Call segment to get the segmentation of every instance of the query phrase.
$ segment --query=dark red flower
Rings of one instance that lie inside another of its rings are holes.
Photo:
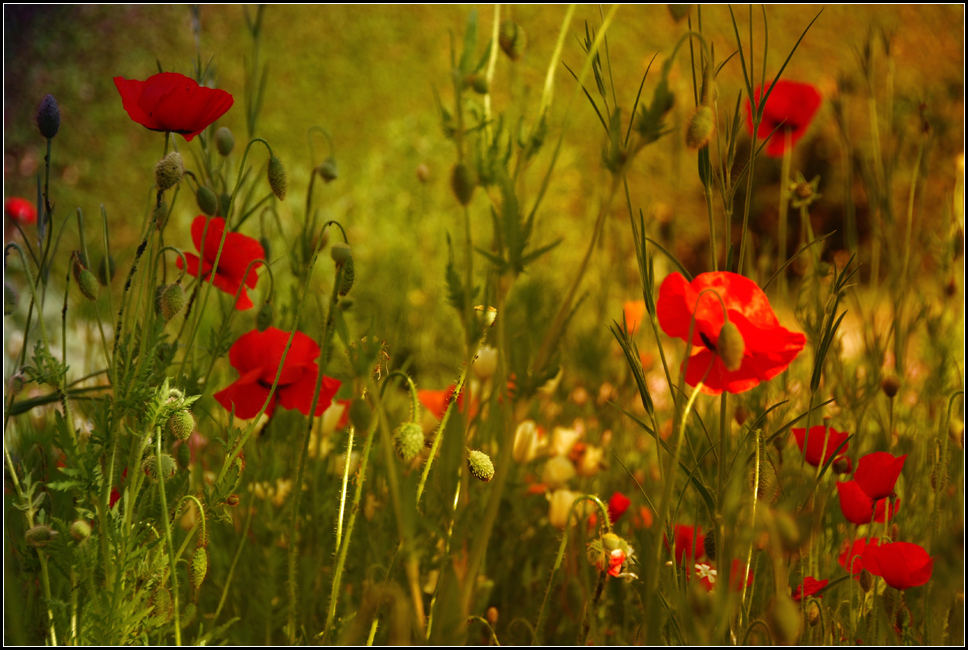
[[[883,577],[886,583],[896,589],[902,590],[923,585],[930,579],[933,571],[933,561],[924,548],[916,544],[904,542],[895,542],[878,546],[870,545],[865,548],[862,557],[864,568],[874,575]]]
[[[234,383],[213,396],[229,412],[234,408],[236,417],[246,419],[256,417],[268,397],[289,338],[290,333],[271,327],[262,332],[254,330],[243,335],[234,343],[229,352],[230,363],[241,375]],[[317,381],[318,367],[314,360],[321,354],[318,345],[309,337],[297,330],[285,359],[277,388],[266,410],[266,415],[271,416],[277,403],[288,409],[297,409],[305,415],[309,414]],[[340,386],[339,380],[324,376],[315,412],[316,417],[321,415],[330,404]]]
[[[690,284],[678,273],[670,274],[661,285],[657,306],[659,322],[667,335],[687,340],[694,314],[695,318],[692,340],[693,354],[686,362],[686,382],[693,387],[703,380],[703,391],[714,396],[725,390],[732,393],[744,392],[784,371],[804,347],[805,337],[781,327],[764,292],[752,281],[740,275],[728,272],[711,272],[697,275]],[[723,305],[729,320],[741,334],[744,347],[740,365],[731,372],[717,352],[717,346],[724,324]]]
[[[730,588],[734,591],[738,592],[752,584],[754,578],[752,568],[748,569],[746,574],[745,583],[742,577],[742,571],[743,565],[739,559],[733,559],[731,566],[730,577]]]
[[[873,452],[861,458],[854,474],[854,479],[865,493],[873,499],[877,500],[893,495],[896,482],[903,468],[907,455],[896,457],[887,452]]]
[[[840,482],[836,483],[841,510],[847,520],[857,525],[870,524],[874,513],[874,502],[855,481]]]
[[[818,581],[812,577],[805,577],[802,584],[798,584],[792,595],[792,599],[798,603],[801,599],[801,586],[807,597],[813,596],[827,585],[829,581],[827,580]],[[816,597],[821,598],[822,594]]]
[[[675,553],[677,564],[682,565],[684,557],[691,561],[700,559],[704,553],[704,536],[701,531],[701,527],[697,527],[688,525],[676,525],[674,534],[675,538]],[[669,548],[668,539],[664,536],[664,543],[667,549]],[[693,539],[695,535],[695,545],[693,545]]]
[[[781,80],[775,84],[766,101],[761,122],[757,134],[758,138],[766,138],[773,134],[766,147],[766,154],[775,157],[780,157],[784,154],[786,138],[786,133],[790,133],[791,146],[795,145],[805,133],[822,102],[821,94],[813,85]],[[753,128],[752,107],[748,99],[746,106],[748,131],[752,134]],[[763,88],[755,88],[754,97],[758,108],[760,104]]]
[[[253,265],[246,276],[246,270],[251,262],[264,257],[264,250],[257,240],[239,233],[230,232],[226,236],[218,266],[214,278],[214,286],[234,297],[243,283],[250,288],[255,288],[258,279],[257,270],[262,262]],[[195,246],[202,256],[202,272],[206,281],[214,265],[224,230],[225,220],[220,217],[207,217],[200,214],[192,223],[192,238]],[[184,253],[188,264],[187,272],[199,278],[199,257],[190,253]],[[253,304],[247,293],[247,289],[243,287],[235,307],[240,310],[250,309]],[[207,219],[208,227],[203,247],[202,238]],[[175,261],[178,268],[182,268],[182,263],[180,258]]]
[[[611,497],[608,503],[608,512],[610,521],[613,525],[626,511],[631,503],[630,499],[620,492],[615,492]]]
[[[189,142],[231,108],[234,101],[232,95],[223,90],[200,87],[193,79],[177,73],[167,72],[154,75],[143,81],[125,79],[119,76],[113,79],[122,98],[123,106],[132,120],[154,131],[179,133]]]
[[[865,568],[862,558],[866,546],[879,546],[879,540],[873,538],[868,545],[867,538],[862,537],[855,540],[852,544],[845,540],[842,545],[841,552],[838,559],[839,564],[846,570],[848,570],[855,579],[859,579],[860,571]],[[850,567],[847,566],[850,561]]]
[[[839,432],[833,428],[822,425],[817,425],[810,428],[808,441],[806,428],[793,428],[792,430],[800,450],[804,452],[804,443],[807,442],[808,447],[805,453],[805,461],[815,467],[819,466],[827,462],[836,452],[840,455],[847,451],[849,445],[845,444],[838,452],[838,447],[848,439],[849,434],[845,432]]]
[[[26,225],[36,223],[37,219],[37,211],[33,203],[25,199],[17,197],[11,197],[6,199],[5,204],[5,214],[9,219],[22,225]]]

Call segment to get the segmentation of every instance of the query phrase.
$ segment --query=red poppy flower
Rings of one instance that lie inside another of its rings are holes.
[[[630,499],[620,492],[615,492],[611,497],[608,503],[608,512],[610,521],[614,524],[627,510],[631,503]]]
[[[264,257],[264,250],[257,240],[239,233],[230,232],[226,235],[218,268],[214,278],[214,286],[234,297],[243,283],[250,288],[255,288],[258,279],[257,270],[262,264],[257,262],[245,275],[249,264],[253,261]],[[200,251],[203,259],[202,270],[206,281],[214,265],[223,233],[225,222],[224,218],[200,215],[192,223],[192,238],[196,249]],[[199,278],[199,257],[190,253],[184,253],[188,266],[187,272]],[[247,289],[243,287],[235,308],[245,310],[252,308],[253,304],[247,293]],[[208,219],[208,228],[203,246],[202,237]],[[183,267],[179,257],[175,262],[178,269]]]
[[[741,578],[743,565],[739,559],[733,559],[731,566],[730,577],[730,588],[734,591],[738,592],[752,584],[754,578],[752,569],[747,570],[745,581]]]
[[[879,545],[879,540],[873,538],[868,545],[867,538],[862,537],[855,540],[852,545],[846,539],[843,543],[841,553],[838,559],[839,564],[846,570],[848,570],[855,579],[859,579],[860,573],[865,567],[862,557],[866,547]],[[848,569],[848,562],[850,562],[850,566]]]
[[[874,514],[874,502],[855,481],[851,480],[846,482],[838,482],[836,486],[842,512],[847,520],[857,525],[869,524]]]
[[[797,602],[800,602],[801,598],[801,586],[807,597],[813,596],[827,585],[829,581],[827,580],[818,581],[812,577],[805,577],[802,584],[798,584],[792,595],[792,599]],[[816,597],[821,598],[822,594]]]
[[[863,552],[863,562],[864,568],[874,575],[883,577],[886,583],[896,589],[903,590],[913,587],[924,585],[931,577],[933,570],[933,561],[924,548],[916,544],[904,542],[896,542],[879,546],[869,545]]]
[[[271,326],[263,332],[253,330],[241,336],[232,346],[229,352],[230,363],[241,375],[234,383],[213,396],[229,412],[234,408],[236,417],[247,419],[255,417],[268,397],[290,334]],[[297,409],[305,415],[309,414],[317,381],[318,367],[314,360],[321,354],[318,346],[309,336],[297,331],[284,362],[278,385],[266,410],[266,415],[271,417],[277,402],[286,409]],[[324,376],[315,412],[316,417],[321,415],[329,406],[340,385],[338,380]]]
[[[766,138],[773,134],[766,147],[766,154],[775,157],[781,157],[784,153],[786,142],[786,133],[790,133],[791,146],[795,145],[805,133],[822,102],[821,94],[813,85],[781,80],[776,83],[766,102],[763,112],[763,117],[757,134],[758,138]],[[748,99],[746,106],[748,130],[752,133],[753,129],[752,107]],[[763,90],[761,86],[755,89],[754,96],[758,108]]]
[[[903,468],[907,455],[896,457],[887,452],[873,452],[860,459],[854,475],[854,479],[868,496],[875,500],[881,499],[893,495],[896,482]]]
[[[200,87],[193,79],[177,73],[168,72],[154,75],[143,81],[125,79],[119,76],[113,79],[122,99],[124,108],[132,120],[151,130],[179,133],[189,142],[231,108],[234,101],[232,95],[223,90]]]
[[[660,324],[667,335],[687,340],[694,315],[693,354],[686,362],[686,381],[691,387],[703,381],[703,391],[714,396],[725,390],[732,393],[744,392],[784,371],[804,347],[805,337],[781,327],[764,293],[752,280],[730,272],[711,272],[697,275],[690,284],[678,273],[669,274],[660,288],[657,310]],[[729,370],[716,350],[724,323],[723,305],[729,320],[742,336],[744,348],[740,364],[736,370]]]
[[[11,197],[5,200],[5,214],[10,220],[18,223],[24,225],[36,223],[37,219],[37,211],[33,203],[25,199],[17,197]]]
[[[621,569],[626,560],[626,555],[622,549],[618,548],[611,551],[608,559],[609,563],[608,570],[608,574],[614,577],[618,577],[621,573]]]
[[[437,420],[441,420],[448,406],[452,399],[456,385],[450,385],[446,389],[440,390],[432,390],[422,389],[418,390],[418,398],[421,404],[431,412]],[[465,409],[464,390],[457,397],[457,407],[459,412],[463,413]],[[477,400],[472,400],[470,416],[472,418],[476,415],[478,408]]]
[[[685,525],[676,525],[675,530],[675,552],[677,564],[681,565],[685,557],[691,562],[693,559],[698,560],[704,555],[704,536],[701,531],[701,527]],[[669,547],[668,539],[664,536],[663,540],[667,550]],[[695,535],[695,544],[693,547],[693,539]]]
[[[815,467],[819,466],[827,462],[837,452],[842,455],[848,448],[849,444],[844,444],[843,448],[838,451],[838,447],[848,439],[849,435],[845,432],[839,432],[833,428],[822,425],[817,425],[810,428],[808,441],[806,428],[793,428],[792,430],[800,450],[804,452],[804,442],[808,442],[808,447],[805,453],[805,461]]]

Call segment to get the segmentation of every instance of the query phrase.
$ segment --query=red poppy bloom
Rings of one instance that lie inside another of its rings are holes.
[[[784,371],[804,347],[805,337],[781,327],[764,293],[752,280],[730,272],[711,272],[697,275],[690,284],[678,273],[669,274],[660,288],[657,309],[660,324],[667,335],[688,340],[692,320],[695,315],[692,341],[693,354],[686,362],[686,382],[692,387],[703,381],[703,391],[714,396],[725,390],[732,393],[744,392]],[[743,340],[744,347],[740,366],[735,370],[730,371],[716,350],[724,323],[723,305],[730,323],[735,325]]]
[[[933,569],[933,561],[924,548],[916,544],[904,542],[896,542],[879,546],[869,545],[863,552],[863,562],[864,568],[874,575],[883,577],[886,583],[896,589],[903,590],[913,587],[924,585],[931,577]]]
[[[258,279],[257,270],[262,264],[257,262],[245,275],[251,261],[264,258],[264,250],[257,240],[239,233],[230,232],[226,235],[218,268],[214,277],[214,286],[234,297],[243,283],[250,288],[255,288]],[[207,217],[200,214],[192,223],[192,238],[196,249],[200,251],[203,261],[202,265],[203,279],[207,280],[214,265],[225,226],[225,220],[220,217]],[[190,253],[184,253],[188,266],[187,272],[199,278],[199,257]],[[247,293],[247,289],[243,287],[235,308],[243,311],[252,308],[253,304]],[[203,246],[202,237],[208,219],[208,228]],[[180,258],[175,261],[178,268],[182,268],[182,263]]]
[[[829,581],[827,580],[818,581],[812,577],[805,577],[802,585],[798,584],[792,595],[792,599],[797,602],[800,602],[801,598],[801,586],[807,597],[813,596],[827,585]],[[816,597],[821,598],[822,594]]]
[[[758,138],[766,138],[773,134],[766,147],[766,154],[775,157],[780,157],[784,154],[786,138],[786,133],[790,133],[791,146],[795,145],[805,133],[820,106],[822,99],[818,90],[809,84],[781,80],[776,83],[766,101],[761,122],[757,134]],[[752,107],[748,99],[746,106],[748,130],[752,133],[753,127]],[[754,96],[758,108],[763,94],[762,87],[755,89]]]
[[[611,497],[608,503],[608,512],[610,521],[614,524],[627,510],[631,503],[630,499],[620,492],[615,492]]]
[[[11,197],[6,199],[5,204],[5,214],[10,220],[18,223],[24,225],[36,223],[37,219],[37,211],[33,203],[25,199],[17,197]]]
[[[621,569],[626,560],[626,555],[622,549],[616,548],[610,552],[608,560],[609,561],[608,574],[614,577],[618,577],[621,573]]]
[[[701,527],[685,525],[676,525],[675,530],[675,552],[677,564],[681,565],[684,557],[691,561],[700,559],[704,553],[704,536],[701,531]],[[664,536],[663,540],[667,550],[669,547],[668,539]],[[695,545],[693,545],[693,539],[695,536]]]
[[[151,130],[179,133],[189,142],[231,108],[234,101],[232,95],[223,90],[200,87],[193,79],[177,73],[167,72],[154,75],[143,81],[125,79],[119,76],[113,79],[122,99],[123,106],[132,120]]]
[[[743,565],[739,559],[733,559],[731,566],[730,577],[730,588],[734,591],[738,592],[752,584],[754,578],[752,569],[748,569],[746,575],[745,584],[741,576]]]
[[[805,453],[805,461],[815,467],[819,466],[825,463],[838,451],[838,447],[848,439],[849,435],[845,432],[839,432],[833,428],[822,425],[817,425],[810,428],[808,441],[806,428],[796,428],[792,429],[801,452],[804,452],[804,442],[808,442],[808,447]],[[843,448],[839,450],[839,455],[845,453],[849,445],[844,443]]]
[[[431,412],[437,420],[441,420],[446,410],[452,399],[456,385],[450,385],[446,389],[440,390],[432,390],[422,389],[418,390],[418,398],[421,404]],[[459,412],[463,413],[465,409],[464,390],[457,397],[457,407]],[[472,418],[476,415],[478,408],[477,400],[472,400],[470,417]]]
[[[846,482],[838,482],[836,486],[842,512],[847,520],[857,525],[869,524],[874,514],[874,502],[855,481],[851,480]]]
[[[232,346],[229,352],[230,363],[241,375],[234,383],[213,396],[229,412],[234,408],[236,417],[247,419],[255,417],[268,397],[289,338],[289,333],[270,326],[263,332],[253,330],[241,336]],[[266,410],[266,415],[271,417],[277,402],[286,409],[297,409],[305,415],[309,414],[317,381],[318,367],[314,360],[321,354],[318,346],[309,336],[297,331],[284,362],[278,385]],[[340,385],[338,380],[324,376],[315,412],[316,417],[321,415],[329,406]]]
[[[887,452],[873,452],[860,459],[854,475],[854,479],[868,496],[875,500],[894,495],[895,484],[903,468],[907,455],[896,457]]]
[[[839,564],[851,573],[852,577],[858,579],[862,569],[866,568],[862,559],[863,554],[867,546],[879,546],[879,540],[873,538],[868,545],[867,538],[862,537],[855,540],[852,545],[846,539],[843,543],[841,553],[838,559]],[[850,566],[848,569],[848,562],[850,562]]]

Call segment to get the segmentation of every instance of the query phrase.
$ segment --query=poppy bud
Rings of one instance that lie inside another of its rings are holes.
[[[810,601],[807,607],[807,621],[811,627],[815,626],[819,623],[821,616],[820,608],[815,601]]]
[[[900,382],[896,376],[891,375],[884,378],[881,383],[881,387],[886,396],[892,399],[897,395],[900,387]]]
[[[78,542],[82,542],[90,537],[92,532],[90,524],[82,519],[78,519],[72,523],[70,530],[70,534],[73,539]]]
[[[226,127],[220,127],[215,134],[215,142],[217,150],[221,156],[226,157],[230,154],[234,147],[235,141],[232,132]]]
[[[205,186],[200,186],[196,193],[196,201],[199,208],[205,215],[211,216],[215,216],[219,209],[218,199],[214,192]]]
[[[169,418],[168,425],[168,429],[170,434],[179,440],[185,441],[190,437],[195,427],[195,420],[190,410],[183,409],[176,412]]]
[[[194,603],[190,602],[180,611],[180,623],[181,629],[186,629],[193,623],[197,614],[197,607]]]
[[[874,583],[874,579],[871,573],[865,569],[862,569],[860,573],[859,582],[861,587],[865,593],[869,593],[872,588]]]
[[[481,451],[475,450],[469,452],[467,459],[468,467],[470,472],[473,477],[483,482],[487,483],[493,478],[495,470],[492,462],[489,456]]]
[[[231,194],[224,192],[219,195],[218,212],[218,216],[226,217],[231,200]]]
[[[25,534],[25,539],[28,545],[38,548],[45,547],[49,542],[54,540],[58,534],[50,525],[44,524],[36,525],[28,530]]]
[[[745,344],[742,335],[736,325],[729,321],[722,326],[717,343],[717,352],[729,372],[736,372],[741,366],[745,350]]]
[[[354,398],[350,406],[349,416],[350,421],[357,431],[363,432],[368,431],[372,415],[371,411],[365,400],[361,398]]]
[[[317,173],[328,183],[338,178],[338,169],[336,160],[330,156],[325,159],[316,169]]]
[[[342,242],[335,242],[331,248],[331,259],[338,264],[342,264],[352,257],[351,247],[347,244]]]
[[[263,332],[271,325],[273,316],[273,308],[271,302],[265,302],[256,317],[256,327],[259,332]]]
[[[4,285],[4,315],[7,316],[13,313],[17,307],[18,297],[15,289],[10,284],[5,282]]]
[[[409,463],[418,455],[424,445],[424,436],[420,425],[414,422],[407,422],[398,427],[395,432],[393,438],[393,442],[396,453],[404,462]]]
[[[47,94],[39,104],[36,116],[36,121],[41,134],[48,139],[52,139],[58,133],[60,122],[60,116],[58,104],[56,100],[52,94]]]
[[[273,194],[281,201],[285,199],[288,186],[286,172],[281,160],[275,156],[271,156],[269,161],[267,174],[269,183]]]
[[[106,255],[101,258],[98,269],[98,281],[103,286],[107,287],[115,275],[116,271],[116,265],[113,257],[109,255]]]
[[[177,152],[171,152],[163,158],[156,164],[155,171],[156,186],[159,191],[165,191],[173,187],[179,183],[184,174],[184,168],[181,155]]]
[[[473,196],[477,182],[469,167],[463,163],[458,163],[454,167],[452,172],[451,181],[452,190],[460,203],[465,206],[469,205]]]
[[[340,286],[338,292],[340,296],[346,296],[353,286],[355,279],[355,267],[353,258],[351,255],[343,264],[342,274]]]
[[[667,5],[670,15],[677,24],[687,17],[690,12],[692,4],[669,4]]]
[[[715,526],[705,533],[703,545],[705,555],[711,560],[716,560],[716,541]]]
[[[734,412],[734,419],[738,425],[742,426],[748,418],[749,413],[747,409],[744,405],[740,404],[736,408]]]
[[[160,587],[151,595],[148,605],[152,608],[152,612],[155,617],[162,617],[166,624],[171,619],[173,612],[172,598],[170,593],[165,587]]]
[[[706,105],[700,105],[695,111],[689,120],[686,131],[686,145],[692,149],[698,149],[706,146],[712,136],[715,132],[715,116],[711,107]]]
[[[154,209],[152,217],[157,229],[162,229],[167,221],[168,209],[165,202],[161,202]]]
[[[191,462],[191,451],[186,441],[185,443],[178,445],[176,453],[176,459],[179,466],[184,469],[189,469]]]
[[[172,284],[159,286],[156,292],[156,309],[166,322],[170,320],[183,308],[187,300],[184,290],[178,282]]]
[[[836,459],[832,465],[833,472],[839,475],[851,473],[851,462],[849,458],[842,456]]]
[[[891,529],[891,538],[892,542],[897,542],[899,535],[899,529],[898,525],[894,522]]]
[[[234,493],[226,497],[226,504],[232,507],[236,507],[239,505],[240,501],[239,495]]]
[[[511,20],[503,20],[499,29],[499,45],[501,49],[512,61],[516,61],[520,60],[526,45],[526,35],[524,31],[518,24]]]
[[[486,612],[486,618],[492,626],[496,624],[498,620],[499,614],[498,610],[495,606],[490,606]]]
[[[161,462],[159,466],[157,455],[152,454],[144,458],[142,462],[142,469],[152,482],[157,482],[160,476],[167,481],[173,477],[177,469],[175,461],[169,454],[163,453],[161,456]]]
[[[11,377],[9,387],[10,393],[14,398],[22,392],[25,381],[25,377],[23,372],[18,372]]]
[[[470,87],[478,94],[485,95],[488,93],[488,86],[486,78],[482,75],[478,74],[472,74],[466,76],[463,81],[465,86]]]
[[[73,257],[72,273],[82,294],[91,301],[97,300],[100,288],[97,280],[93,273],[86,269],[81,262],[80,254],[75,250]]]
[[[193,553],[190,564],[190,576],[192,584],[195,590],[199,589],[203,582],[207,574],[208,566],[208,554],[207,549],[203,546],[199,546]]]
[[[263,250],[263,258],[267,260],[271,258],[270,240],[264,236],[259,238],[259,243]]]
[[[430,168],[426,164],[422,163],[417,166],[416,174],[419,181],[424,184],[428,182],[431,176]]]

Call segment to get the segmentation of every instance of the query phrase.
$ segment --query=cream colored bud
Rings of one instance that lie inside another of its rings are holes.
[[[513,457],[516,463],[525,464],[531,462],[537,457],[540,445],[538,433],[536,425],[533,420],[525,420],[520,423],[516,429],[512,452]]]

